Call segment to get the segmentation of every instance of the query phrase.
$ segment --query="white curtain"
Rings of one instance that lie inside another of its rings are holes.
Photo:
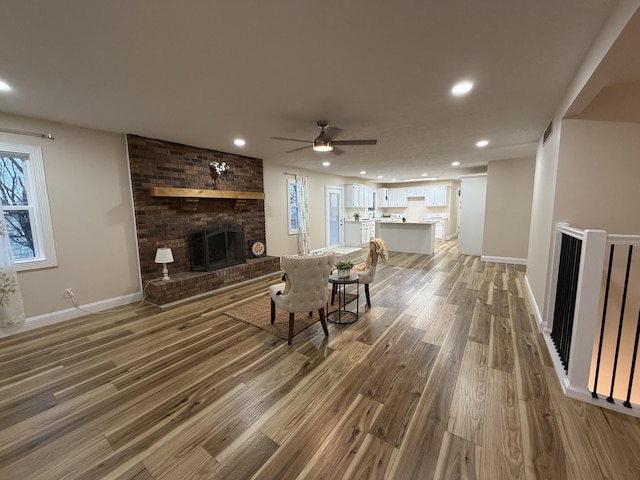
[[[25,319],[24,306],[13,259],[9,237],[4,216],[0,210],[0,325],[4,327],[21,324]]]
[[[309,229],[308,193],[307,180],[307,176],[296,175],[296,184],[298,207],[299,222],[298,243],[298,253],[302,255],[308,254],[310,250]]]

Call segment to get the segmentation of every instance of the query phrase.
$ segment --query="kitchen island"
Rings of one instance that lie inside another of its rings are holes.
[[[407,222],[386,221],[381,221],[378,226],[379,230],[379,235],[384,241],[388,251],[393,252],[415,253],[432,255],[434,253],[435,239],[435,222],[431,221]]]

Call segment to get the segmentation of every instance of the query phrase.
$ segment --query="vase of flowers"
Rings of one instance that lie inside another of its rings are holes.
[[[214,161],[209,163],[210,172],[211,176],[214,181],[214,188],[218,189],[222,188],[222,184],[223,176],[229,169],[229,165],[225,162]]]
[[[335,264],[335,267],[338,274],[338,278],[348,278],[351,274],[351,270],[353,267],[353,263],[349,261],[340,261]]]

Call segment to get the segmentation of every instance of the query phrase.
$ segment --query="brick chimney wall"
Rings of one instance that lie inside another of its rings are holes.
[[[259,159],[136,136],[128,134],[127,139],[130,164],[139,253],[143,284],[162,276],[162,265],[155,263],[155,255],[157,247],[171,247],[175,262],[169,265],[170,276],[177,277],[188,272],[187,277],[192,276],[190,272],[188,238],[191,233],[223,224],[235,224],[243,226],[245,238],[245,257],[252,260],[251,246],[256,240],[266,244],[264,200],[201,199],[197,200],[150,196],[150,187],[163,187],[205,189],[215,189],[215,184],[210,172],[209,165],[211,161],[226,162],[229,166],[218,189],[231,191],[264,192],[263,177],[263,161]],[[252,273],[247,271],[247,276],[265,272],[255,270],[255,265]],[[183,298],[203,292],[186,292]],[[250,279],[234,276],[234,282]],[[279,264],[275,269],[270,266],[265,270],[278,271]]]

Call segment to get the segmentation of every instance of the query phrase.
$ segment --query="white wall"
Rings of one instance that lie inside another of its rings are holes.
[[[560,121],[555,121],[553,128],[553,132],[544,145],[540,141],[536,158],[530,227],[527,258],[527,283],[533,297],[534,309],[538,311],[540,315],[544,315],[544,307],[546,300],[550,258],[551,258],[551,242],[553,234],[553,207],[555,199],[556,183],[556,176],[558,161],[558,154],[562,125]]]
[[[287,179],[295,177],[284,173],[301,174],[308,176],[310,220],[310,248],[313,250],[326,247],[325,200],[325,185],[342,185],[350,182],[343,177],[327,174],[322,174],[272,163],[264,162],[265,217],[267,253],[272,256],[288,255],[297,253],[297,235],[288,235],[287,210],[288,206],[287,195]]]
[[[640,235],[640,216],[637,209],[640,204],[640,189],[637,184],[640,177],[640,163],[638,156],[640,149],[640,124],[573,120],[564,120],[560,145],[556,195],[553,217],[554,222],[566,222],[575,227],[583,229],[602,229],[614,234]]]
[[[0,142],[36,146],[42,149],[58,263],[56,267],[19,272],[18,277],[24,300],[28,328],[53,317],[72,317],[77,315],[70,301],[63,298],[63,288],[73,288],[77,302],[84,305],[96,303],[94,310],[132,301],[138,298],[141,291],[125,136],[0,113],[0,122],[4,128],[23,131],[50,133],[56,138],[52,141],[28,136],[0,133]]]
[[[487,178],[487,190],[482,255],[486,260],[525,264],[528,247],[535,165],[535,157],[519,159],[494,161],[488,163]]]
[[[560,139],[563,134],[563,117],[579,115],[607,84],[612,73],[615,74],[615,64],[624,64],[625,60],[624,50],[629,47],[623,44],[618,47],[614,44],[626,27],[634,30],[635,22],[640,21],[637,11],[640,4],[639,0],[620,0],[593,43],[582,64],[558,105],[554,115],[554,132],[543,147],[541,139],[537,150],[532,212],[527,260],[527,271],[526,280],[536,316],[539,321],[547,322],[549,313],[544,311],[547,304],[553,230],[555,218],[554,209],[556,190],[562,188],[571,190],[571,185],[556,186],[556,169],[565,159],[559,157]],[[624,174],[614,173],[610,172],[615,178]],[[615,203],[611,205],[611,212],[615,209]],[[614,49],[613,55],[607,56]]]
[[[564,222],[581,229],[602,229],[614,234],[640,234],[640,218],[637,214],[637,207],[640,203],[640,190],[637,186],[637,180],[640,176],[640,164],[637,160],[637,153],[640,149],[640,124],[565,119],[561,123],[561,136],[559,126],[554,127],[559,135],[550,138],[545,147],[540,149],[536,166],[536,175],[529,244],[527,278],[537,306],[544,320],[550,316],[544,309],[547,304],[553,230],[557,222]]]

